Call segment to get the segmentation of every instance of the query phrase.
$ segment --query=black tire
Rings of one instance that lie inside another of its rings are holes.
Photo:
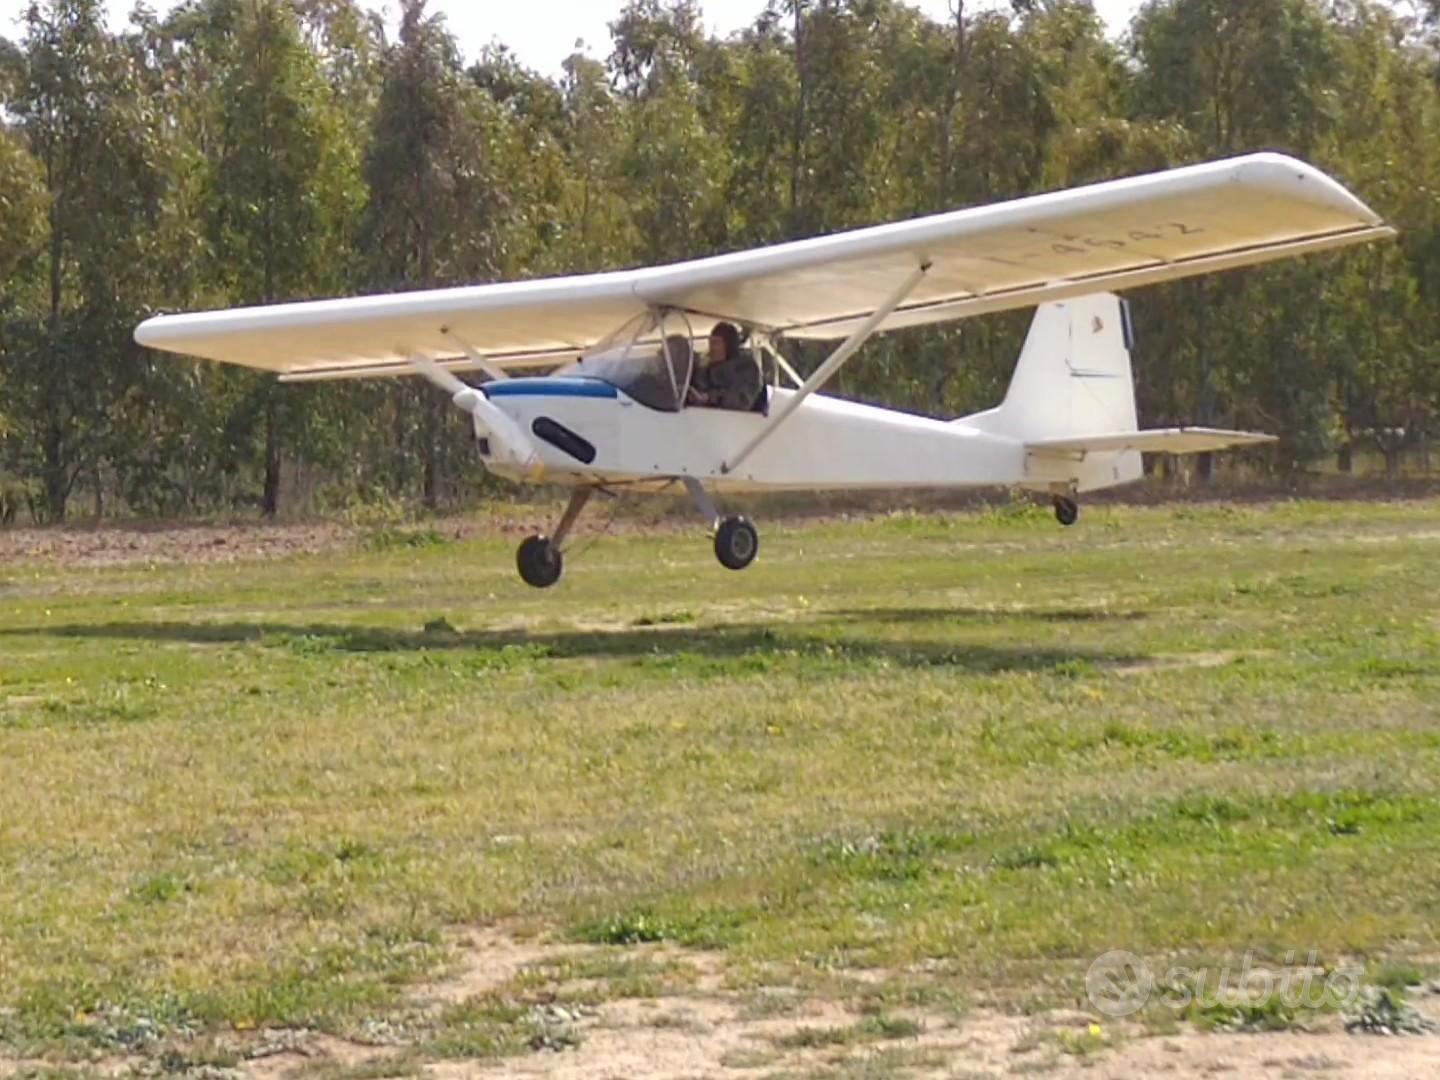
[[[1072,526],[1077,523],[1079,515],[1079,506],[1075,500],[1064,496],[1055,496],[1053,501],[1056,519],[1063,526]]]
[[[516,560],[519,574],[526,583],[537,588],[544,588],[554,585],[561,577],[563,570],[563,558],[559,549],[545,536],[535,535],[526,538],[518,547]]]
[[[733,570],[741,570],[749,566],[757,556],[759,547],[758,534],[754,526],[744,516],[731,516],[722,520],[716,533],[714,543],[716,556],[723,566]]]

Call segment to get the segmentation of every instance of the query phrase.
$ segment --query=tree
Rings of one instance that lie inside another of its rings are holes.
[[[489,152],[502,139],[504,121],[494,100],[464,76],[458,51],[440,16],[426,15],[424,0],[404,0],[398,42],[385,51],[383,82],[372,141],[363,171],[371,197],[361,230],[369,286],[384,289],[420,288],[492,280],[498,276],[506,255],[508,200],[496,178]],[[454,430],[444,399],[426,387],[404,387],[391,398],[400,437],[404,416],[413,408],[424,418],[419,432],[423,499],[429,507],[439,504],[441,474]]]
[[[565,61],[561,84],[562,110],[561,140],[566,162],[555,209],[555,235],[552,247],[545,255],[548,265],[560,272],[572,270],[595,270],[632,263],[637,240],[622,173],[622,157],[628,144],[628,120],[623,104],[612,91],[603,65],[576,52]]]
[[[13,290],[24,281],[30,263],[39,255],[44,245],[49,198],[41,165],[26,147],[20,134],[0,128],[0,288],[4,289],[0,301],[9,304],[20,300]]]
[[[112,442],[119,405],[136,394],[145,379],[145,365],[130,335],[155,257],[150,245],[159,216],[162,187],[156,168],[157,119],[147,105],[138,61],[121,40],[107,33],[98,0],[53,0],[27,9],[23,46],[5,55],[6,105],[34,162],[17,153],[8,154],[7,168],[24,189],[37,174],[45,193],[30,191],[7,216],[21,231],[21,253],[37,234],[31,214],[44,205],[44,252],[11,267],[25,272],[6,289],[10,303],[5,334],[7,395],[16,418],[8,456],[39,478],[41,513],[52,521],[64,520],[76,482],[88,474],[98,502],[102,488],[98,476]]]
[[[626,148],[620,166],[629,194],[627,199],[638,234],[636,256],[644,264],[673,261],[712,251],[723,228],[724,209],[720,199],[730,172],[726,154],[715,152],[723,143],[707,128],[701,115],[695,65],[703,45],[695,6],[685,0],[664,8],[654,0],[635,0],[612,26],[615,48],[610,62],[624,99],[630,101]]]
[[[217,148],[208,182],[209,223],[216,277],[234,303],[263,303],[338,292],[346,282],[348,234],[361,200],[357,147],[346,139],[346,127],[332,86],[326,81],[316,54],[306,47],[296,10],[281,0],[215,0],[207,10],[221,29],[214,106]],[[302,440],[313,418],[304,396],[266,379],[249,378],[231,423],[242,430],[260,430],[263,474],[262,511],[269,517],[279,512],[283,442]]]

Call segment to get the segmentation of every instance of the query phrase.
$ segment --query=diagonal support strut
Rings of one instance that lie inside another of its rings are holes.
[[[914,290],[930,268],[931,263],[927,261],[918,266],[892,294],[844,341],[767,422],[731,459],[721,465],[721,472],[728,474],[737,468],[799,407],[802,402],[828,380],[873,334],[879,326]]]
[[[716,528],[720,518],[719,511],[715,503],[698,479],[692,476],[683,476],[682,481],[691,499],[704,518],[712,531]]]
[[[471,362],[494,382],[510,378],[506,373],[448,327],[441,327],[441,333],[457,345]]]
[[[573,491],[562,516],[549,539],[557,548],[562,547],[580,514],[594,493],[594,488],[590,486],[578,486]]]

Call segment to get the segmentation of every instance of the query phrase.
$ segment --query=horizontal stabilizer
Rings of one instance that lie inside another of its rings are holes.
[[[1274,442],[1276,437],[1268,434],[1199,427],[1172,428],[1032,440],[1026,443],[1027,449],[1033,453],[1056,457],[1083,456],[1089,453],[1136,451],[1152,453],[1192,454]]]

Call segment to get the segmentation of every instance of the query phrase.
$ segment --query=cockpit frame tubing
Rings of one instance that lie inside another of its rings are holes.
[[[752,340],[758,348],[772,358],[777,365],[777,369],[787,377],[797,389],[803,386],[804,380],[778,350],[769,335],[761,334],[752,334]]]

